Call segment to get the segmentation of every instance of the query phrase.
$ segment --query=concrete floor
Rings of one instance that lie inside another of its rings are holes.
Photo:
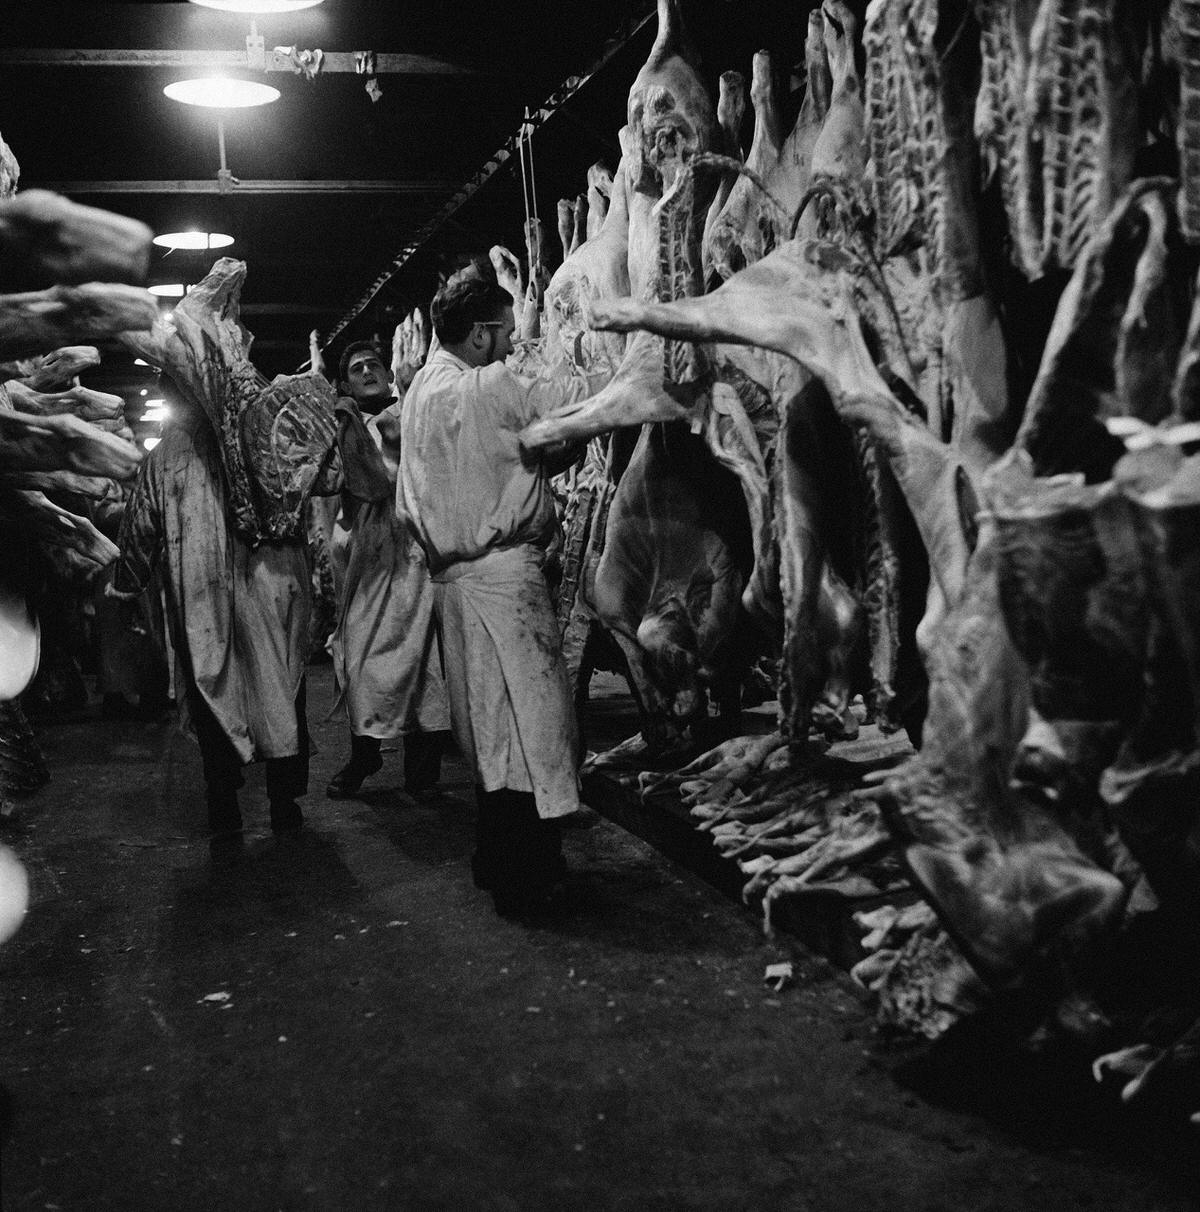
[[[470,782],[460,763],[450,765],[445,794],[415,804],[399,790],[400,762],[393,752],[364,802],[328,802],[322,788],[344,756],[344,726],[321,721],[331,699],[328,668],[313,670],[309,702],[317,742],[304,836],[278,843],[267,833],[260,770],[253,771],[242,804],[250,827],[241,857],[213,855],[204,839],[200,769],[196,749],[165,725],[84,721],[42,731],[55,780],[23,809],[24,830],[14,841],[32,875],[35,903],[21,932],[0,951],[5,1046],[0,1074],[12,1118],[2,1156],[4,1209],[785,1209],[797,1212],[995,1212],[1044,1208],[1171,1212],[1198,1207],[1178,1169],[1144,1150],[1041,1127],[1036,1112],[1018,1127],[924,1102],[896,1079],[915,1052],[876,1040],[869,1013],[842,975],[787,941],[765,941],[754,917],[609,823],[569,839],[579,903],[560,923],[536,926],[498,919],[469,879]],[[794,958],[799,981],[779,994],[760,984],[765,964]]]

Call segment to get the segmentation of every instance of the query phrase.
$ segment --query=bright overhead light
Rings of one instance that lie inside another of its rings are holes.
[[[158,410],[166,407],[166,400],[161,398],[146,399],[145,406],[147,410],[152,409]]]
[[[248,108],[267,104],[279,100],[280,90],[258,82],[226,77],[204,77],[173,82],[164,87],[164,94],[169,98],[185,104],[210,108]]]
[[[173,250],[208,250],[226,247],[234,243],[234,236],[222,233],[213,233],[193,230],[167,233],[155,236],[152,241],[155,245]]]
[[[180,283],[172,284],[156,284],[146,287],[151,294],[164,298],[182,298],[185,294],[187,289],[185,285]]]
[[[150,364],[145,360],[141,358],[136,358],[133,365],[144,366],[148,367]]]
[[[314,7],[322,2],[322,0],[192,0],[192,2],[205,7],[229,12],[244,13],[288,13]]]
[[[153,450],[160,442],[162,438],[155,436],[151,437],[147,437],[143,439],[143,447],[148,451]]]

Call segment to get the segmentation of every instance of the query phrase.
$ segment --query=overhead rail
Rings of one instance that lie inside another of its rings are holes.
[[[656,15],[656,8],[652,6],[650,11],[614,36],[607,44],[601,56],[588,67],[583,75],[568,77],[540,108],[527,116],[518,130],[413,236],[364,294],[338,322],[325,338],[322,349],[326,350],[355,319],[365,310],[384,288],[411,259],[517,152],[522,140],[547,121],[618,54]]]
[[[322,193],[415,194],[443,193],[454,189],[458,183],[456,179],[342,180],[281,179],[251,180],[232,179],[232,188],[227,190],[219,179],[206,179],[45,181],[22,183],[25,188],[40,188],[67,195],[124,194],[205,194],[209,193],[256,194],[318,194]]]
[[[293,56],[274,49],[263,49],[262,59],[251,50],[209,50],[26,48],[0,48],[0,65],[15,66],[247,69],[276,73],[298,73]],[[474,69],[430,56],[365,51],[339,52],[325,51],[320,63],[319,74],[340,73],[381,75],[450,76],[472,76],[481,74]]]

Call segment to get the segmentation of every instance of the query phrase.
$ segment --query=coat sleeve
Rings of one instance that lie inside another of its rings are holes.
[[[152,455],[143,461],[130,499],[123,514],[118,540],[120,555],[115,565],[110,591],[114,597],[135,598],[147,588],[162,552],[163,540],[160,471],[160,461]]]
[[[482,373],[494,375],[494,381],[488,385],[502,400],[506,423],[519,430],[563,406],[587,398],[595,388],[587,377],[565,373],[545,378],[531,378],[514,373],[502,364],[497,364],[494,372],[490,366]]]

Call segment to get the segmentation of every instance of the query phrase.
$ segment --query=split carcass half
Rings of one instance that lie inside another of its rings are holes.
[[[659,220],[653,212],[654,204],[672,189],[680,172],[694,156],[715,151],[720,139],[713,106],[683,25],[679,0],[658,0],[658,33],[648,59],[630,88],[627,105],[627,123],[632,136],[628,150],[629,209],[629,272],[632,295],[636,298],[661,297],[665,288],[672,298],[682,292],[661,283]],[[684,263],[671,267],[670,273],[691,283],[688,293],[698,293],[703,283],[700,246],[704,216],[716,185],[709,179],[697,195],[692,220],[696,228],[686,243]]]
[[[175,308],[172,320],[160,319],[150,333],[122,333],[121,342],[151,363],[169,372],[185,402],[205,415],[213,427],[227,477],[231,515],[238,530],[252,542],[301,534],[303,508],[321,475],[328,471],[335,453],[334,391],[321,375],[278,376],[269,384],[248,359],[252,338],[239,320],[238,302],[246,271],[246,263],[223,257]]]

